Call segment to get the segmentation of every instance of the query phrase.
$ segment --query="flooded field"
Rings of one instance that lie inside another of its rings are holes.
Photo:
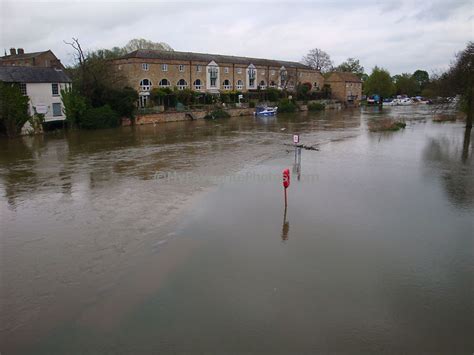
[[[466,136],[463,123],[433,123],[429,106],[350,110],[308,114],[280,115],[276,118],[259,119],[244,117],[226,120],[182,122],[89,132],[55,133],[41,137],[0,140],[0,348],[1,354],[276,353],[472,353],[474,346],[474,237],[474,171],[471,134]],[[398,132],[368,132],[367,121],[385,117],[405,119],[408,127]],[[281,173],[286,167],[292,171],[288,207],[285,211]],[[300,133],[302,143],[319,149],[301,151],[300,165],[291,144],[293,133]]]

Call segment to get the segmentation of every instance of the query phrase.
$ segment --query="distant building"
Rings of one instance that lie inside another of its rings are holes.
[[[0,82],[9,83],[18,85],[22,93],[29,97],[29,114],[32,115],[37,112],[45,115],[45,122],[51,121],[64,120],[63,105],[60,95],[60,91],[71,85],[71,80],[62,69],[48,67],[18,66],[0,66]]]
[[[325,81],[325,83],[330,85],[332,98],[340,101],[348,105],[359,105],[361,99],[362,93],[362,80],[358,76],[353,73],[345,72],[334,72],[329,75]]]
[[[51,50],[41,52],[25,53],[22,48],[14,49],[16,48],[10,48],[10,54],[0,57],[0,66],[20,66],[43,67],[47,67],[54,68],[65,69],[58,58],[54,54]]]
[[[324,79],[320,72],[300,63],[276,60],[209,54],[171,51],[137,50],[122,57],[111,61],[114,68],[125,80],[125,84],[137,90],[140,96],[140,107],[147,106],[149,92],[154,88],[176,87],[181,90],[186,88],[198,91],[214,93],[235,90],[243,92],[253,90],[271,88],[286,89],[292,92],[299,83],[310,82],[314,88],[323,88]]]

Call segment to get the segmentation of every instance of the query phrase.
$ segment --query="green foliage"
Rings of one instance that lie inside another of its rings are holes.
[[[292,101],[288,99],[282,99],[278,104],[278,112],[286,113],[291,112],[295,112],[297,109],[297,105]]]
[[[256,104],[256,102],[254,101],[249,101],[249,108],[255,108]]]
[[[407,73],[403,73],[403,74],[395,76],[396,77],[395,86],[395,93],[399,95],[401,94],[405,94],[409,96],[410,97],[415,96],[419,91],[419,87],[417,82],[415,78],[411,75]]]
[[[29,98],[22,94],[18,86],[0,82],[0,133],[5,134],[10,137],[20,134],[22,126],[29,120],[28,107]]]
[[[272,102],[276,102],[280,99],[281,95],[281,91],[275,88],[269,88],[266,90],[267,100]]]
[[[184,90],[179,90],[175,91],[176,98],[178,102],[182,103],[184,105],[188,106],[194,103],[195,101],[195,95],[193,90],[189,89],[182,89]]]
[[[209,113],[203,118],[208,119],[216,119],[227,118],[231,117],[229,113],[226,111],[222,109],[215,109]]]
[[[356,74],[361,79],[364,74],[364,67],[361,66],[359,60],[354,58],[349,58],[334,69],[337,71],[342,72],[350,72]]]
[[[69,88],[61,91],[61,98],[64,106],[63,110],[66,117],[66,121],[70,127],[79,127],[81,120],[83,115],[87,109],[86,99],[79,94],[76,90]]]
[[[120,125],[120,117],[109,105],[105,105],[97,108],[90,108],[86,110],[82,118],[81,117],[80,127],[86,129],[96,129],[109,128],[116,127]]]
[[[417,82],[418,88],[418,93],[422,92],[425,87],[426,87],[430,80],[428,72],[423,70],[416,70],[413,74],[413,79]]]
[[[112,89],[104,90],[103,94],[102,101],[105,105],[109,105],[118,115],[122,117],[133,118],[136,107],[136,103],[139,97],[137,91],[130,87],[126,87],[122,89]]]
[[[308,110],[311,111],[321,111],[325,109],[325,104],[321,103],[310,103],[308,106]]]
[[[377,66],[373,69],[371,74],[364,84],[364,91],[366,95],[370,95],[377,94],[383,97],[388,97],[392,96],[394,90],[392,80],[390,73],[386,70]]]
[[[296,88],[297,98],[299,100],[307,100],[309,97],[310,92],[312,87],[311,83],[305,82],[307,83],[299,84],[298,84]]]

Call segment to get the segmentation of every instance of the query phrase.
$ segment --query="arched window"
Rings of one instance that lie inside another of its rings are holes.
[[[274,81],[271,81],[269,85],[269,87],[273,88],[277,86],[276,85]]]
[[[201,90],[202,88],[202,83],[200,79],[196,79],[194,83],[193,84],[193,85],[196,91],[197,90]]]
[[[159,83],[159,87],[168,87],[170,86],[170,82],[166,79],[162,79]]]
[[[238,90],[242,90],[243,86],[243,84],[242,80],[239,79],[236,83],[236,89]]]
[[[264,80],[261,80],[259,84],[260,89],[266,89],[266,84]]]
[[[231,90],[231,84],[229,80],[227,79],[225,79],[223,83],[223,86],[224,90]]]
[[[150,91],[152,84],[152,82],[148,79],[144,79],[140,81],[140,90],[143,91]]]
[[[184,79],[180,79],[177,83],[177,86],[179,90],[183,90],[183,89],[187,88],[188,84],[187,83]]]

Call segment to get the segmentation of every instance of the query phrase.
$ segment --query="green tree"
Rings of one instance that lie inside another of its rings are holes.
[[[373,68],[371,75],[367,79],[364,84],[364,93],[367,95],[377,94],[383,97],[390,97],[393,93],[394,90],[392,80],[390,73],[385,69],[377,67]]]
[[[418,88],[418,93],[421,93],[424,88],[426,87],[430,80],[428,72],[423,70],[417,70],[413,73],[413,77],[416,82],[417,82]]]
[[[127,53],[140,49],[151,50],[174,51],[172,47],[166,43],[162,42],[155,42],[141,38],[137,38],[129,41],[123,48],[123,50]]]
[[[415,78],[411,75],[407,73],[403,73],[403,74],[397,76],[395,83],[395,90],[396,94],[400,95],[401,94],[405,94],[409,96],[410,97],[415,96],[419,91],[419,87],[417,82]]]
[[[356,74],[361,79],[364,73],[364,67],[360,65],[360,63],[358,59],[353,58],[349,58],[334,69],[337,71],[344,72],[350,72]]]
[[[64,106],[63,111],[66,117],[66,121],[69,126],[76,128],[80,126],[81,119],[83,115],[87,109],[86,99],[78,93],[78,91],[71,88],[64,89],[66,90],[61,90],[61,98]]]
[[[28,110],[28,106],[29,98],[22,94],[18,86],[0,82],[0,132],[10,137],[16,136],[20,133],[23,126],[29,119]]]

